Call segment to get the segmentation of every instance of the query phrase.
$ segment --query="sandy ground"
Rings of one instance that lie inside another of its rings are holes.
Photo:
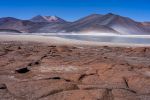
[[[68,39],[52,36],[46,36],[30,35],[0,35],[0,41],[17,41],[32,42],[36,42],[49,44],[62,45],[81,45],[96,46],[110,46],[125,47],[123,46],[130,47],[150,47],[150,44],[144,44],[146,45],[141,44],[137,44],[121,43],[116,43],[102,42],[98,42],[84,41],[78,40]],[[141,37],[139,36],[131,36],[132,38],[137,37]],[[147,37],[149,36],[140,36],[143,38]],[[128,37],[130,36],[125,35],[127,36],[124,36],[124,37]],[[123,36],[121,36],[122,38]]]

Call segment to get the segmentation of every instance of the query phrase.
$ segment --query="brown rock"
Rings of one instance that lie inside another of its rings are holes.
[[[140,100],[140,99],[137,94],[133,93],[130,91],[123,89],[114,89],[113,88],[112,93],[114,100]]]
[[[127,80],[128,78],[128,82],[129,88],[139,94],[149,94],[150,92],[150,78],[148,77],[146,77],[138,75],[139,76],[128,77]]]
[[[76,47],[64,45],[65,46],[57,46],[53,44],[49,45],[45,44],[26,42],[0,42],[0,83],[4,83],[0,85],[0,100],[36,100],[40,99],[43,100],[150,100],[150,83],[150,74],[149,70],[150,62],[150,58],[149,47],[135,48],[128,47],[116,47],[102,46],[104,47],[80,46]]]
[[[39,99],[41,100],[103,100],[103,99],[105,95],[106,90],[102,89],[98,89],[96,90],[80,90],[66,91],[52,95],[48,96],[44,98]]]
[[[79,88],[74,84],[70,83],[60,80],[61,81],[57,80],[40,80],[38,81],[32,81],[13,83],[8,83],[7,85],[8,89],[10,92],[12,94],[18,97],[21,97],[27,100],[30,100],[40,98],[45,96],[50,95],[64,91],[71,90],[75,90]]]

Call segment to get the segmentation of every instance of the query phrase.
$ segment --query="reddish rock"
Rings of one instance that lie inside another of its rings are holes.
[[[140,100],[140,99],[137,94],[132,92],[128,90],[122,89],[114,89],[113,88],[112,93],[114,100]]]
[[[106,95],[106,90],[104,89],[99,89],[95,90],[78,90],[70,91],[66,91],[52,95],[48,96],[44,98],[39,99],[42,100],[105,100],[103,99]]]
[[[128,77],[127,80],[129,88],[134,91],[138,94],[150,94],[150,78],[148,77],[146,77],[138,75],[136,76]]]
[[[150,100],[150,68],[149,70],[150,62],[150,58],[149,47],[135,48],[100,46],[102,47],[80,46],[59,46],[27,42],[0,42],[0,100],[48,100]]]
[[[8,82],[7,87],[11,94],[12,94],[18,97],[23,98],[27,100],[30,100],[40,98],[45,96],[50,95],[64,91],[71,90],[75,90],[79,88],[74,84],[70,83],[60,80],[61,81],[57,80],[40,80],[38,81],[29,81],[25,82],[9,83]]]

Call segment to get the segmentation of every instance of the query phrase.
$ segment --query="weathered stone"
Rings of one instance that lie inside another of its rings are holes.
[[[150,62],[150,58],[149,47],[135,48],[100,46],[102,47],[80,46],[59,46],[43,44],[27,42],[0,42],[0,99],[5,100],[68,100],[149,100],[150,98]]]

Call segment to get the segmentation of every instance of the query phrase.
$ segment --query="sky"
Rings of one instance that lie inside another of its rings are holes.
[[[150,21],[150,0],[1,0],[0,3],[0,17],[14,17],[22,19],[29,19],[34,16],[39,15],[44,15],[48,16],[53,15],[58,16],[68,21],[74,21],[78,19],[86,16],[92,14],[103,14],[112,13],[124,16],[129,17],[137,21]]]

